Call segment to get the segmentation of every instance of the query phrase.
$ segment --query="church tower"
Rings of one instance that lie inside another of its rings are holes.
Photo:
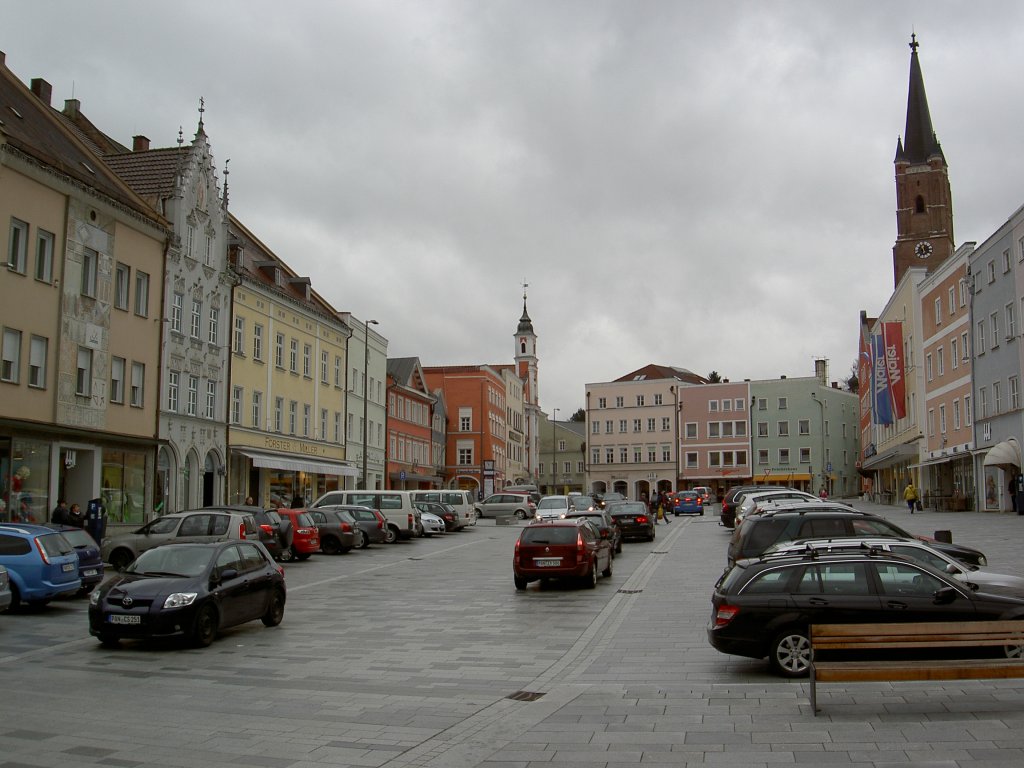
[[[894,286],[911,266],[924,266],[930,272],[946,260],[954,251],[952,200],[947,164],[932,125],[918,54],[916,35],[912,35],[910,73],[905,133],[898,141],[894,163],[895,167],[897,210],[897,238],[893,248]]]
[[[523,311],[515,335],[515,352],[514,357],[517,376],[523,383],[526,453],[524,457],[524,468],[535,483],[539,473],[539,402],[537,352],[537,337],[527,310],[527,300],[526,289],[528,285],[524,282]]]

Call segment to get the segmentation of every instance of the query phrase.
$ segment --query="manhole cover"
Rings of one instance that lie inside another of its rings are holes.
[[[642,592],[642,589],[618,589],[617,592],[624,594],[637,594]]]
[[[519,701],[534,701],[544,696],[546,694],[539,692],[519,691],[507,696],[506,698]]]

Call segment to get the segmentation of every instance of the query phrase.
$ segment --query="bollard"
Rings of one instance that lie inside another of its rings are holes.
[[[952,543],[952,534],[950,530],[936,530],[934,536],[937,541],[945,543]]]

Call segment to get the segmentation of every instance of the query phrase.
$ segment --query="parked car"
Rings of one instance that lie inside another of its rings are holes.
[[[627,500],[624,494],[612,491],[602,495],[598,501],[599,506],[604,507],[611,503],[619,502]]]
[[[4,566],[0,565],[0,613],[6,612],[10,608],[12,601],[12,594],[10,584],[9,574]]]
[[[720,515],[720,521],[722,525],[728,528],[733,528],[735,525],[735,518],[736,508],[742,500],[742,495],[749,491],[763,491],[776,489],[781,490],[786,490],[785,486],[759,485],[737,485],[729,488],[722,500]]]
[[[715,587],[707,636],[712,646],[724,653],[754,658],[768,658],[772,667],[783,676],[796,677],[807,674],[811,657],[809,627],[816,623],[868,623],[1018,619],[1024,618],[1024,593],[986,592],[936,570],[917,560],[876,549],[865,551],[782,553],[753,560],[739,560],[721,577]],[[1007,654],[1020,652],[1016,645]]]
[[[793,502],[784,506],[778,506],[748,517],[733,531],[728,550],[728,562],[759,556],[774,544],[799,539],[822,538],[845,538],[855,536],[914,538],[925,542],[962,562],[983,567],[988,564],[983,553],[970,547],[938,541],[930,537],[914,536],[885,518],[836,503]]]
[[[83,595],[88,594],[103,580],[104,568],[100,552],[100,547],[92,537],[85,530],[75,526],[49,524],[45,526],[61,533],[74,548],[78,559],[78,572],[82,583],[78,594]]]
[[[617,523],[623,540],[638,539],[653,541],[656,535],[655,521],[644,502],[634,501],[625,502],[617,502],[609,505],[605,508]]]
[[[513,564],[514,583],[517,590],[524,590],[530,581],[545,580],[574,580],[589,588],[596,587],[599,573],[607,578],[612,575],[612,554],[610,541],[600,536],[588,519],[560,519],[536,523],[523,529],[515,545]]]
[[[437,502],[416,501],[415,504],[421,513],[426,512],[434,515],[438,517],[444,522],[445,532],[455,531],[459,529],[459,515],[451,506]]]
[[[222,629],[259,619],[267,626],[277,626],[283,619],[286,593],[283,569],[273,561],[266,549],[257,541],[230,540],[217,543],[172,544],[145,551],[117,578],[104,585],[90,596],[89,619],[90,633],[106,645],[116,645],[119,640],[183,635],[199,646],[208,646]]]
[[[413,504],[413,495],[417,491],[403,490],[337,490],[325,493],[312,504],[311,509],[325,506],[350,505],[370,507],[381,513],[386,520],[386,537],[388,543],[396,543],[400,540],[408,540],[420,534],[419,512]]]
[[[493,494],[475,504],[476,517],[483,518],[489,517],[494,518],[512,515],[521,520],[531,518],[535,515],[536,505],[527,493],[502,492]]]
[[[695,491],[680,491],[670,494],[669,499],[669,507],[674,516],[678,516],[683,514],[704,515],[704,504],[702,496]]]
[[[307,510],[307,514],[316,526],[318,532],[320,544],[320,551],[328,555],[344,554],[350,552],[357,544],[360,537],[358,530],[351,517],[331,508]]]
[[[103,560],[108,563],[116,570],[122,570],[144,551],[168,543],[211,542],[231,539],[242,540],[259,540],[259,529],[251,513],[222,509],[197,509],[161,516],[132,532],[116,535],[103,540],[101,549]]]
[[[474,506],[475,496],[471,491],[457,489],[449,490],[424,490],[411,492],[411,496],[414,502],[423,501],[437,503],[449,506],[453,509],[456,517],[456,523],[455,530],[461,530],[467,526],[475,525],[477,517]]]
[[[577,519],[581,518],[589,520],[595,527],[602,538],[608,539],[611,546],[613,555],[622,551],[622,541],[621,532],[617,522],[611,514],[605,509],[598,509],[584,510],[579,509],[566,515],[566,519]]]
[[[798,540],[774,545],[766,551],[766,555],[776,553],[801,554],[808,551],[834,552],[882,550],[918,560],[963,582],[976,584],[983,588],[1001,588],[1019,590],[1024,594],[1024,577],[995,573],[975,565],[968,565],[922,541],[914,538],[864,537]]]
[[[290,518],[282,517],[276,509],[262,509],[252,506],[254,518],[258,528],[259,540],[275,560],[281,559],[283,553],[290,552],[294,534]]]
[[[378,511],[365,506],[345,505],[334,505],[316,508],[324,510],[334,510],[351,519],[356,529],[356,548],[366,548],[373,544],[380,544],[387,543],[387,519]]]
[[[41,525],[22,523],[0,523],[0,564],[7,570],[11,595],[8,610],[16,609],[23,603],[32,606],[41,606],[58,597],[76,593],[81,587],[77,554],[71,543],[59,532]]]
[[[737,496],[738,505],[735,511],[735,523],[740,524],[744,518],[752,512],[756,512],[768,505],[790,501],[805,501],[815,503],[823,503],[822,499],[816,495],[795,489],[772,489],[761,491],[749,491]]]
[[[282,553],[281,558],[286,561],[294,559],[302,561],[306,560],[320,549],[319,533],[316,525],[305,509],[286,508],[282,507],[277,510],[278,514],[283,518],[289,519],[294,533],[291,548],[287,551]]]
[[[537,505],[534,516],[536,521],[555,520],[565,518],[568,513],[576,510],[572,497],[565,495],[552,495],[543,497]]]
[[[438,534],[444,534],[447,530],[443,519],[439,516],[427,511],[421,509],[420,520],[422,527],[422,536],[429,537]]]
[[[707,486],[697,486],[691,489],[691,490],[697,493],[701,496],[702,502],[705,507],[716,502],[717,500],[715,494],[711,488]]]
[[[519,493],[528,495],[535,505],[539,502],[542,497],[538,487],[532,484],[511,484],[500,490],[504,493]]]

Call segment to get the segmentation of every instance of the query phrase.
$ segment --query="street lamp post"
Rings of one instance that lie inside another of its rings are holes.
[[[556,448],[556,419],[558,408],[553,408],[552,411],[552,473],[552,493],[554,493],[557,481],[556,474],[557,469]]]
[[[369,354],[369,325],[379,325],[377,320],[367,320],[364,324],[364,358],[363,381],[363,412],[362,435],[362,488],[368,490],[368,472],[367,468],[368,450],[368,390],[367,381]]]
[[[820,424],[822,453],[821,455],[822,483],[827,493],[831,494],[828,484],[828,480],[826,454],[826,442],[824,412],[825,410],[825,404],[823,400],[819,399],[816,392],[811,393],[812,398],[820,408]],[[813,484],[808,490],[812,493],[814,493]],[[813,473],[811,469],[811,478],[813,483]]]

